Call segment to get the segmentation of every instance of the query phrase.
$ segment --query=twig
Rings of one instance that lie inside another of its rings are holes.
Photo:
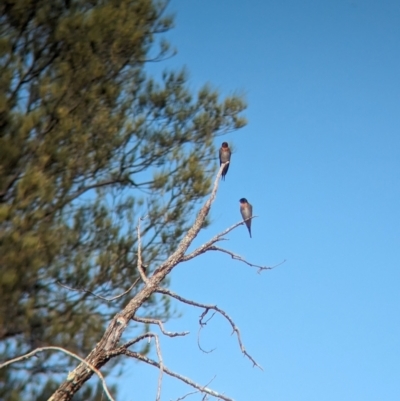
[[[191,395],[198,393],[199,393],[199,390],[192,392],[190,392],[178,398],[176,401],[180,401]],[[208,386],[216,377],[215,375],[205,386]],[[207,396],[207,395],[206,393],[204,397],[208,397]],[[203,399],[204,400],[206,398],[203,398]]]
[[[197,394],[200,391],[192,391],[194,392],[190,392],[176,399],[176,401],[180,401],[191,395]]]
[[[225,253],[229,255],[234,259],[242,262],[248,265],[249,266],[258,268],[257,273],[259,273],[264,270],[271,270],[281,265],[287,261],[285,260],[284,260],[278,264],[273,266],[262,266],[253,264],[247,261],[240,256],[228,250],[216,246],[212,246],[207,249],[210,250],[219,251]]]
[[[159,375],[157,388],[157,392],[156,401],[159,401],[161,397],[161,393],[162,381],[164,371],[164,367],[161,350],[160,348],[159,339],[157,335],[155,333],[154,337],[156,345],[156,352],[158,357],[159,363]]]
[[[131,340],[114,350],[108,353],[108,357],[114,357],[120,355],[125,354],[128,348],[134,344],[142,340],[147,338],[149,339],[154,338],[156,345],[156,351],[159,362],[158,363],[160,369],[157,388],[157,392],[156,401],[159,401],[161,396],[162,379],[164,370],[164,366],[162,356],[158,335],[155,333],[147,332]]]
[[[44,347],[40,347],[28,353],[18,357],[12,359],[0,364],[0,369],[12,364],[31,357],[35,355],[40,352],[48,350],[53,350],[60,351],[78,360],[85,365],[95,373],[96,373],[101,381],[103,389],[107,397],[111,401],[115,401],[111,395],[108,389],[104,378],[100,371],[93,366],[89,363],[79,356],[61,347],[53,346],[48,346]]]
[[[196,218],[194,223],[187,233],[181,241],[176,251],[163,263],[155,270],[152,277],[156,276],[160,276],[160,272],[165,273],[161,276],[165,277],[179,262],[183,261],[185,257],[184,255],[188,248],[203,226],[205,220],[216,197],[218,187],[220,178],[224,167],[224,165],[221,165],[214,182],[214,185],[210,196],[200,210]]]
[[[242,342],[240,331],[236,325],[233,320],[226,312],[215,305],[209,305],[200,303],[184,298],[168,289],[159,287],[156,291],[163,294],[168,295],[184,303],[201,308],[204,308],[205,310],[201,316],[200,323],[202,320],[210,310],[214,310],[219,313],[228,320],[232,328],[234,333],[236,333],[237,339],[242,353],[249,359],[250,359],[253,365],[263,370],[262,368],[246,350]]]
[[[154,324],[158,325],[162,333],[170,337],[183,336],[189,334],[189,331],[181,332],[170,332],[165,330],[162,321],[157,319],[144,318],[135,316],[132,319],[132,320],[143,323],[148,324]]]
[[[119,354],[123,353],[123,350],[126,349],[144,339],[154,337],[155,334],[151,332],[147,332],[131,340],[130,340],[124,344],[112,351],[112,352],[108,354],[113,357],[114,356],[121,355]]]
[[[244,224],[245,221],[258,217],[259,216],[253,216],[245,220],[243,220],[233,225],[222,232],[216,235],[210,240],[193,251],[189,254],[184,256],[182,260],[183,261],[187,261],[192,259],[200,254],[204,253],[209,250],[211,246],[215,243],[224,239],[222,237],[237,227]]]
[[[211,353],[217,348],[212,348],[212,349],[208,351],[203,349],[200,344],[200,335],[201,331],[206,324],[212,319],[216,312],[215,312],[206,320],[208,321],[202,322],[200,319],[199,322],[200,323],[199,327],[197,339],[198,346],[201,351],[207,354],[210,353]]]
[[[139,280],[140,279],[136,279],[133,283],[126,291],[121,294],[118,295],[111,298],[107,298],[99,295],[89,290],[81,288],[76,288],[70,287],[56,280],[56,284],[60,285],[60,286],[72,291],[82,292],[90,294],[99,299],[104,300],[108,302],[110,302],[122,297],[128,293],[132,290],[132,288],[136,286]]]
[[[198,390],[202,393],[205,393],[217,398],[221,399],[225,401],[234,401],[234,400],[223,395],[207,387],[199,385],[198,383],[194,382],[188,378],[181,375],[177,373],[172,371],[165,366],[163,368],[164,373],[176,378]],[[134,358],[151,365],[160,369],[159,363],[139,353],[131,351],[126,349],[127,350],[123,350],[123,354],[130,357]]]
[[[140,221],[144,219],[145,217],[143,218],[139,218],[138,221],[137,229],[138,243],[138,250],[137,254],[138,256],[137,267],[141,278],[146,285],[148,285],[148,278],[147,278],[144,270],[142,265],[141,246],[141,238],[140,225]]]

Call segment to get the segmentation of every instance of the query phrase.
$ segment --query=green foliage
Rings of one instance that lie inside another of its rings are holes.
[[[88,290],[106,297],[121,293],[137,279],[136,258],[137,240],[136,227],[139,216],[148,216],[141,222],[144,262],[150,270],[172,250],[190,225],[192,214],[198,202],[209,193],[216,151],[213,144],[217,136],[244,125],[242,100],[235,96],[220,100],[217,92],[205,86],[196,96],[188,91],[185,72],[165,72],[159,80],[147,77],[144,68],[147,61],[162,60],[168,53],[168,45],[161,40],[159,52],[153,55],[155,38],[172,26],[172,18],[164,16],[165,4],[149,0],[104,0],[95,2],[87,0],[3,0],[0,5],[0,341],[1,359],[7,359],[43,345],[59,345],[85,357],[99,337],[108,318],[127,302],[127,296],[108,304],[86,292],[72,291],[61,285]],[[22,364],[31,373],[58,372],[69,367],[69,359],[43,357]],[[152,298],[143,310],[144,315],[169,317],[168,303]],[[9,384],[17,377],[8,372],[0,378]],[[13,385],[13,400],[24,390]],[[53,386],[49,381],[43,391]]]

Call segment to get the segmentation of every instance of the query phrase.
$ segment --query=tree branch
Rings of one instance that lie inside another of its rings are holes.
[[[143,270],[141,251],[141,236],[140,225],[140,221],[144,219],[145,217],[143,218],[139,218],[137,227],[138,245],[138,249],[137,254],[138,258],[137,263],[137,267],[141,278],[145,284],[146,285],[148,285],[148,279],[146,276],[144,269]]]
[[[107,397],[111,401],[115,401],[111,395],[108,389],[104,378],[100,371],[92,365],[79,356],[63,348],[55,346],[48,346],[44,347],[40,347],[28,353],[18,357],[12,359],[0,364],[0,369],[12,364],[31,357],[35,355],[40,352],[48,350],[53,350],[60,351],[78,360],[85,365],[98,376],[101,381],[103,389]]]
[[[222,232],[214,236],[213,238],[202,245],[189,254],[184,256],[181,261],[187,261],[209,250],[212,245],[217,242],[220,241],[224,240],[223,236],[230,232],[237,227],[244,224],[246,220],[247,221],[259,216],[253,216],[245,220],[243,220],[233,225]]]
[[[159,375],[157,388],[157,392],[156,401],[159,401],[161,397],[161,394],[162,380],[165,367],[163,362],[159,341],[158,335],[154,335],[154,337],[156,344],[156,352],[158,357],[159,363]]]
[[[204,325],[203,320],[209,311],[213,310],[217,312],[223,316],[230,324],[232,328],[234,333],[236,333],[237,338],[241,351],[253,364],[255,366],[263,370],[262,368],[246,350],[242,342],[240,331],[233,320],[226,312],[215,305],[204,304],[184,298],[168,289],[159,287],[156,292],[168,295],[184,303],[201,308],[205,309],[201,316],[199,321],[200,325]]]
[[[136,286],[139,281],[139,278],[137,278],[128,289],[121,294],[115,296],[110,298],[107,298],[96,294],[89,290],[85,289],[75,288],[67,286],[58,281],[56,281],[57,284],[69,290],[73,291],[82,292],[90,294],[99,299],[104,300],[108,302],[110,302],[120,298],[128,293]]]
[[[209,198],[199,212],[193,225],[189,230],[180,243],[176,251],[159,267],[155,271],[153,276],[155,276],[161,272],[166,271],[165,275],[169,273],[179,262],[183,260],[184,254],[198,233],[201,229],[206,218],[210,210],[211,206],[215,199],[219,183],[219,179],[222,173],[224,166],[225,165],[221,165],[214,183],[214,186],[211,194]]]
[[[213,390],[208,388],[209,387],[202,386],[186,377],[172,371],[165,366],[164,365],[163,370],[166,374],[178,379],[201,392],[201,393],[205,393],[210,395],[218,399],[226,401],[234,401],[234,400],[223,395]],[[123,353],[128,356],[146,363],[151,365],[160,369],[160,365],[155,361],[139,353],[128,350],[124,350]]]
[[[180,401],[191,395],[201,392],[198,389],[197,391],[191,392],[184,395],[178,398],[176,401]],[[208,386],[215,378],[217,376],[214,376],[204,387]],[[203,401],[206,400],[207,395],[205,395],[203,399]]]
[[[247,261],[240,256],[228,250],[215,246],[211,246],[206,250],[210,250],[219,251],[225,253],[229,255],[234,259],[242,262],[246,264],[251,267],[255,267],[258,268],[257,273],[259,273],[264,270],[271,270],[277,267],[286,262],[286,260],[283,261],[276,265],[272,266],[262,266],[253,264]]]
[[[171,337],[184,336],[190,333],[188,331],[182,332],[170,332],[165,330],[162,321],[157,319],[144,318],[135,316],[131,319],[133,320],[142,323],[149,324],[153,324],[158,325],[162,333],[167,336]]]
[[[211,349],[208,351],[202,348],[201,344],[200,343],[200,335],[201,331],[206,324],[213,318],[216,312],[214,312],[207,320],[206,322],[202,322],[199,327],[197,338],[197,343],[200,350],[204,353],[208,354],[213,352],[216,348]]]
[[[120,312],[116,314],[107,327],[101,339],[87,357],[85,361],[98,369],[102,367],[112,356],[129,322],[146,300],[158,289],[161,282],[183,258],[185,253],[190,245],[201,229],[215,199],[220,179],[224,165],[221,165],[215,180],[211,194],[199,212],[194,223],[183,238],[176,249],[153,273],[146,284],[131,300]],[[70,400],[73,396],[93,374],[93,371],[88,370],[85,363],[82,363],[69,374],[67,379],[59,387],[50,398],[49,401],[65,401]]]

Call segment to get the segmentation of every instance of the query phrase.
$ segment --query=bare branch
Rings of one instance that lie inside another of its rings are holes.
[[[57,284],[69,290],[73,291],[82,292],[90,294],[99,299],[104,300],[108,302],[110,302],[120,298],[125,295],[129,293],[137,284],[139,280],[140,279],[136,279],[130,287],[125,291],[123,293],[118,295],[111,298],[107,298],[96,294],[89,290],[79,288],[75,288],[67,286],[58,281],[56,281]]]
[[[156,352],[158,357],[159,363],[159,375],[157,388],[157,392],[156,401],[159,401],[161,397],[161,393],[162,381],[164,370],[164,366],[158,336],[154,334],[154,338],[156,343]]]
[[[224,165],[221,165],[215,180],[213,188],[210,196],[200,210],[198,214],[194,223],[182,240],[178,246],[177,250],[160,266],[154,272],[153,276],[155,276],[162,272],[166,271],[164,277],[180,262],[183,260],[186,251],[201,229],[208,214],[210,210],[211,206],[215,199],[220,179]]]
[[[186,261],[190,260],[199,255],[208,251],[213,244],[219,241],[224,240],[223,236],[224,236],[231,231],[237,227],[244,224],[245,222],[246,221],[254,218],[259,216],[253,216],[245,220],[243,220],[233,225],[222,232],[214,236],[213,238],[202,245],[189,254],[184,256],[182,260],[182,261]]]
[[[240,331],[233,320],[226,312],[215,305],[209,305],[200,303],[184,298],[168,289],[159,287],[156,292],[168,295],[184,303],[201,308],[203,308],[206,310],[201,315],[199,323],[204,325],[203,320],[204,318],[211,309],[221,314],[230,324],[233,330],[233,333],[236,333],[237,339],[242,353],[249,359],[250,359],[253,365],[263,370],[262,368],[246,350],[242,342]]]
[[[229,255],[234,259],[242,262],[246,264],[251,267],[255,267],[258,268],[257,273],[259,273],[264,270],[271,270],[281,265],[287,261],[285,260],[276,265],[272,266],[262,266],[253,264],[247,261],[240,256],[228,250],[216,246],[212,246],[207,249],[210,250],[219,251],[225,253]]]
[[[147,278],[147,282],[122,310],[113,317],[100,340],[86,358],[86,361],[98,369],[114,356],[120,355],[122,350],[126,354],[126,349],[121,349],[118,345],[123,334],[132,318],[140,307],[159,289],[160,284],[176,265],[182,261],[187,250],[200,231],[215,199],[218,187],[219,181],[224,165],[221,165],[214,182],[213,188],[210,196],[200,210],[196,218],[194,223],[183,238],[174,252]],[[68,379],[63,382],[48,401],[65,401],[70,400],[73,396],[89,378],[93,375],[92,371],[88,370],[85,364],[83,362],[68,374]],[[241,345],[242,352],[250,358],[254,364],[258,366],[253,359],[249,356]],[[219,394],[211,391],[209,394],[216,396],[221,396]],[[219,397],[223,399],[230,401],[229,398]],[[139,341],[138,337],[133,343]],[[236,332],[240,339],[239,331]],[[197,385],[199,389],[203,387]],[[159,367],[159,363],[155,366]]]
[[[216,398],[226,401],[234,401],[234,400],[223,395],[205,386],[202,386],[186,377],[172,371],[165,366],[164,365],[163,371],[167,374],[178,379],[192,387],[195,388],[202,393],[206,393]],[[139,353],[128,350],[124,350],[123,353],[128,356],[146,363],[151,365],[160,369],[160,364],[153,360]]]
[[[200,341],[200,335],[201,331],[206,324],[213,318],[216,312],[214,312],[205,322],[201,322],[200,325],[198,332],[197,340],[198,346],[201,351],[205,353],[211,353],[217,348],[214,348],[208,351],[203,349],[201,346]]]
[[[191,395],[196,394],[200,392],[198,389],[197,391],[191,392],[184,395],[178,398],[176,401],[180,401]],[[205,386],[208,386],[216,377],[215,375]],[[207,396],[206,393],[203,399],[204,400],[205,400]]]
[[[154,337],[155,334],[151,332],[147,332],[131,340],[130,340],[126,343],[110,352],[108,355],[112,357],[120,355],[124,353],[124,350],[137,343],[147,338],[148,339]]]
[[[140,221],[146,218],[146,217],[142,218],[139,218],[137,227],[138,243],[138,251],[137,255],[138,255],[137,267],[141,278],[146,285],[148,285],[148,279],[146,276],[144,269],[143,270],[141,251],[141,236],[140,225]]]
[[[61,347],[53,346],[48,346],[44,347],[40,347],[28,353],[5,362],[5,363],[0,364],[0,369],[12,364],[31,357],[35,355],[40,352],[48,350],[53,350],[60,351],[78,360],[85,365],[90,369],[98,376],[101,381],[103,389],[107,397],[111,401],[115,401],[111,395],[108,389],[104,378],[100,371],[92,365],[76,354],[69,351]]]
[[[160,369],[157,388],[157,392],[156,401],[159,401],[161,396],[162,376],[163,378],[164,367],[161,350],[158,335],[151,332],[147,332],[142,335],[137,337],[134,339],[129,341],[120,347],[109,353],[108,357],[116,357],[114,356],[125,354],[128,348],[132,345],[146,338],[150,339],[154,338],[156,345],[156,351],[159,362],[158,363]]]
[[[190,392],[176,399],[178,400],[175,401],[180,401],[191,395],[197,394],[200,391],[192,391],[194,392]]]
[[[170,337],[184,336],[190,333],[188,332],[190,331],[180,332],[170,332],[165,330],[162,321],[157,319],[144,318],[136,316],[132,318],[132,320],[143,323],[148,324],[153,324],[158,325],[162,333]]]

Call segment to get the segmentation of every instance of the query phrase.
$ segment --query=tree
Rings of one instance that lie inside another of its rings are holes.
[[[145,70],[146,63],[161,60],[170,54],[169,46],[161,39],[159,49],[155,54],[154,45],[156,37],[172,27],[172,18],[165,15],[166,3],[147,0],[92,1],[86,0],[5,0],[0,5],[0,343],[2,359],[9,359],[42,346],[62,346],[81,356],[87,355],[110,318],[126,304],[129,293],[138,283],[136,222],[138,217],[147,215],[141,226],[143,265],[149,273],[174,250],[190,226],[191,216],[197,205],[211,190],[210,174],[214,167],[216,137],[245,125],[241,113],[245,106],[240,98],[233,96],[220,100],[218,93],[205,86],[194,96],[188,89],[185,72],[165,72],[160,79],[148,77]],[[11,366],[15,369],[0,377],[7,385],[0,396],[13,400],[28,391],[31,399],[44,397],[54,384],[51,380],[43,388],[43,379],[31,380],[25,387],[21,382],[21,369],[30,375],[63,372],[72,364],[71,359],[60,363],[48,356]],[[169,317],[169,297],[153,295],[142,305],[148,317]],[[126,292],[110,304],[93,294],[110,297]]]
[[[206,324],[206,317],[210,310],[220,314],[228,321],[236,335],[242,353],[256,366],[261,368],[244,347],[238,327],[225,311],[214,305],[209,305],[186,299],[164,287],[162,283],[177,265],[188,261],[210,251],[220,251],[250,266],[258,268],[258,271],[269,270],[273,267],[255,265],[228,250],[214,245],[224,239],[225,235],[240,225],[245,223],[254,217],[250,217],[232,226],[189,253],[186,252],[203,226],[209,213],[217,192],[218,182],[225,167],[224,163],[220,168],[214,184],[212,193],[200,210],[193,224],[182,239],[174,252],[151,273],[147,276],[142,261],[141,233],[140,220],[137,227],[138,249],[137,268],[143,285],[124,307],[113,317],[100,340],[85,359],[74,356],[82,362],[73,371],[69,373],[67,378],[48,400],[51,401],[70,401],[82,386],[94,373],[98,375],[102,381],[105,394],[110,401],[115,401],[107,388],[105,381],[100,369],[114,358],[124,356],[149,364],[158,368],[160,372],[156,401],[160,400],[162,377],[164,373],[168,374],[180,380],[193,387],[199,392],[204,394],[203,400],[209,395],[227,401],[233,401],[232,399],[209,388],[198,384],[187,378],[168,369],[163,362],[157,334],[148,331],[127,341],[122,337],[132,321],[136,321],[148,325],[158,325],[164,335],[172,337],[185,335],[189,332],[175,333],[165,331],[161,320],[157,319],[141,318],[137,315],[138,310],[145,304],[147,299],[156,293],[162,294],[192,306],[204,309],[199,321],[201,327]],[[145,339],[155,339],[158,361],[152,360],[137,350],[129,350]],[[7,362],[3,366],[8,365],[33,355],[41,351],[57,348],[55,346],[39,348],[28,354]],[[70,354],[68,350],[57,349]]]

